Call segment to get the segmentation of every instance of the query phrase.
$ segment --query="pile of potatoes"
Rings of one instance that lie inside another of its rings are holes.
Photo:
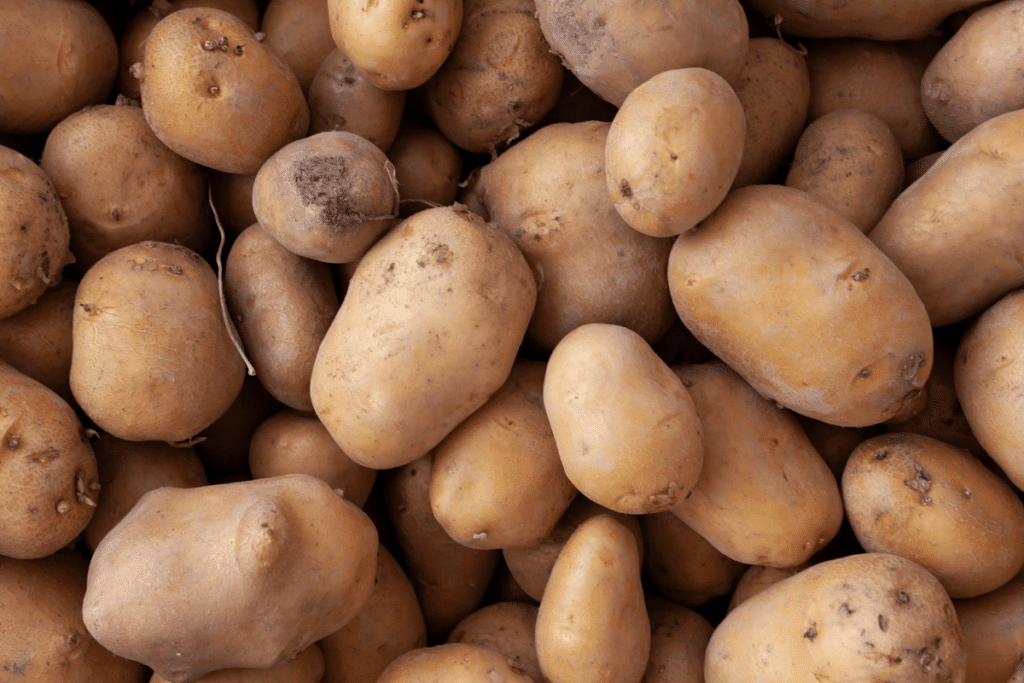
[[[0,551],[0,683],[747,683],[1024,683],[1024,102],[1018,75],[1024,67],[1024,0],[723,0],[626,3],[615,0],[39,0],[0,2]]]

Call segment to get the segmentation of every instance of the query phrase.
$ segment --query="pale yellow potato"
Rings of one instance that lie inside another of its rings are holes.
[[[388,90],[408,90],[421,85],[434,75],[448,57],[460,32],[463,15],[463,0],[327,0],[332,35],[336,44],[360,71],[378,87]]]
[[[703,431],[692,401],[681,381],[638,334],[622,326],[593,323],[576,328],[560,341],[549,358],[543,386],[544,405],[566,475],[580,492],[606,508],[628,514],[645,514],[668,510],[689,495],[700,473],[704,457]]]
[[[613,105],[620,106],[633,89],[657,74],[669,70],[692,67],[707,68],[731,82],[742,70],[748,48],[749,29],[745,13],[738,0],[709,0],[699,3],[682,0],[668,0],[664,2],[614,3],[586,0],[571,3],[541,0],[536,5],[543,34],[553,50],[582,83]]]
[[[819,683],[823,681],[899,681],[905,683],[965,683],[966,659],[962,637],[952,602],[936,578],[917,564],[898,556],[876,553],[862,553],[820,563],[774,585],[739,605],[714,629],[705,656],[705,683],[732,683],[743,680],[757,680],[766,683]]]
[[[1024,611],[1024,573],[1023,571],[999,589],[978,597],[953,601],[961,628],[967,659],[967,680],[973,683],[1017,683],[1024,675],[1024,621],[1019,617]]]
[[[624,100],[610,125],[605,150],[605,174],[608,192],[617,211],[630,226],[642,233],[657,237],[671,237],[690,229],[710,214],[722,201],[732,185],[742,160],[746,126],[743,106],[726,80],[712,71],[698,67],[663,71],[635,88]]]
[[[762,592],[769,587],[800,572],[808,567],[807,562],[791,567],[778,568],[759,565],[751,565],[744,571],[736,585],[727,607],[727,614],[748,599]]]
[[[712,625],[703,617],[689,608],[648,594],[645,599],[652,632],[650,656],[643,679],[644,683],[699,683],[703,682],[704,653],[713,631]]]
[[[641,581],[641,565],[634,537],[626,526],[610,515],[597,515],[582,523],[569,538],[556,561],[539,607],[535,636],[538,659],[543,676],[552,683],[574,683],[583,680],[593,683],[627,683],[640,681],[646,668],[651,646],[651,627],[646,609]]]
[[[878,247],[846,219],[799,190],[776,185],[743,187],[733,192],[698,229],[678,236],[669,259],[669,284],[677,313],[698,340],[734,369],[761,395],[801,414],[840,426],[869,426],[911,411],[931,370],[932,334],[926,308],[909,280]]]
[[[323,0],[270,0],[263,11],[260,29],[265,35],[264,41],[294,73],[304,94],[309,92],[310,85],[322,62],[336,47],[331,33],[327,3]]]
[[[444,643],[407,652],[395,660],[382,674],[377,683],[416,683],[430,681],[441,681],[451,683],[533,683],[530,678],[513,667],[504,655],[482,646],[463,643]]]
[[[884,121],[864,109],[841,108],[827,113],[808,125],[799,138],[785,185],[804,191],[845,217],[867,235],[898,195],[903,191],[905,171],[902,152],[895,137]]]
[[[504,234],[461,206],[430,209],[416,214],[395,227],[360,260],[341,307],[319,349],[313,370],[311,392],[315,411],[342,449],[356,462],[377,469],[399,467],[425,455],[498,389],[508,377],[534,308],[537,288],[528,264],[513,243]]]
[[[513,366],[507,381],[484,405],[456,427],[433,451],[430,488],[431,506],[435,517],[454,540],[466,546],[483,549],[534,546],[549,534],[578,493],[566,475],[543,402],[546,364],[539,361],[518,360]]]
[[[892,433],[868,439],[852,453],[842,477],[842,494],[847,517],[861,545],[868,551],[895,554],[912,560],[936,576],[952,598],[970,598],[995,590],[1007,582],[1024,567],[1024,505],[1011,488],[969,454],[930,437],[907,433]]]
[[[526,603],[510,601],[493,603],[479,609],[468,615],[456,625],[447,639],[448,643],[467,643],[485,647],[504,655],[507,659],[510,667],[523,673],[536,683],[545,683],[537,659],[535,636],[538,606]]]
[[[692,494],[670,510],[725,555],[741,563],[785,567],[805,562],[837,535],[844,514],[837,482],[792,415],[761,396],[736,373],[720,362],[675,368],[691,396],[705,432],[705,462]]]

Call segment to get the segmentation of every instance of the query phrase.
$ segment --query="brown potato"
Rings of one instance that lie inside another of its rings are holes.
[[[504,655],[484,647],[465,643],[446,643],[410,651],[397,658],[382,674],[377,683],[417,683],[421,681],[444,681],[448,683],[496,683],[500,680],[505,683],[532,683],[530,678],[512,667]]]
[[[217,216],[229,236],[236,236],[248,227],[257,222],[252,206],[252,190],[255,179],[255,174],[250,175],[230,174],[212,170],[209,174],[210,187]]]
[[[535,636],[538,606],[520,602],[500,602],[485,606],[468,615],[455,626],[447,639],[447,643],[467,643],[485,647],[504,655],[513,669],[523,673],[536,683],[545,683],[536,654]]]
[[[967,680],[973,683],[1017,683],[1024,670],[1024,621],[1019,617],[1024,609],[1024,571],[1003,586],[987,594],[973,598],[953,601],[961,628],[967,659]]]
[[[265,35],[264,41],[294,73],[304,94],[308,92],[312,81],[325,57],[337,48],[331,34],[327,2],[320,0],[270,0],[264,10],[260,29]]]
[[[736,585],[727,608],[727,613],[730,612],[742,603],[760,593],[769,587],[802,571],[808,567],[807,562],[791,567],[778,568],[759,565],[751,565],[744,571]]]
[[[268,393],[256,377],[246,375],[239,395],[223,415],[201,432],[194,446],[209,473],[222,474],[247,468],[250,442],[253,433],[264,420],[285,407]]]
[[[881,41],[894,40],[919,40],[931,35],[945,18],[977,3],[973,0],[905,0],[893,3],[888,0],[869,0],[852,3],[837,3],[830,0],[749,0],[749,6],[766,17],[775,17],[782,32],[797,36],[832,38],[855,37]]]
[[[410,120],[404,120],[392,144],[388,149],[388,158],[393,164],[401,198],[400,215],[405,217],[431,206],[448,206],[454,203],[458,195],[460,181],[462,177],[462,158],[457,148],[440,133],[434,130],[417,124]]]
[[[324,656],[317,644],[312,644],[300,652],[294,660],[263,669],[249,668],[231,668],[211,672],[199,678],[196,683],[320,683],[324,670]],[[154,672],[148,683],[168,683],[165,679]]]
[[[703,680],[704,654],[714,628],[705,618],[688,608],[648,594],[645,599],[652,632],[650,657],[643,679],[644,683],[698,683]]]

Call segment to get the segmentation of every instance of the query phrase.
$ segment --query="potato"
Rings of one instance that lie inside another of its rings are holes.
[[[82,606],[89,560],[75,550],[60,550],[41,559],[23,560],[0,556],[0,629],[0,676],[3,680],[27,683],[76,683],[101,680],[107,683],[142,683],[148,679],[148,671],[142,664],[114,655],[95,641],[83,624]]]
[[[884,552],[909,558],[936,576],[952,598],[970,598],[1000,588],[1024,567],[1024,505],[1010,487],[967,453],[928,437],[904,432],[877,436],[861,444],[852,454],[842,477],[842,494],[848,518],[860,544],[869,552]]]
[[[360,71],[378,87],[387,90],[408,90],[424,84],[441,66],[451,52],[461,29],[463,14],[463,0],[395,0],[356,2],[341,0],[327,0],[332,35],[336,44]]]
[[[401,198],[400,215],[405,217],[431,206],[448,206],[454,203],[458,195],[460,181],[462,177],[462,159],[458,149],[439,132],[417,124],[410,120],[404,120],[392,144],[388,149],[388,158],[393,164]]]
[[[643,574],[662,595],[681,605],[696,608],[715,598],[729,595],[747,565],[738,562],[725,555],[670,511],[639,516],[644,538]]]
[[[83,610],[86,626],[98,641],[113,652],[145,664],[170,683],[190,683],[211,671],[228,668],[266,668],[292,659],[313,642],[339,629],[357,613],[372,593],[376,565],[377,531],[363,511],[334,493],[326,483],[306,475],[289,475],[277,478],[188,489],[163,488],[149,492],[101,542],[91,560]]]
[[[381,89],[360,72],[343,52],[335,48],[323,59],[310,84],[308,97],[311,118],[309,135],[330,131],[343,131],[355,134],[367,139],[383,151],[388,151],[397,134],[406,100],[406,92]]]
[[[843,517],[842,504],[837,483],[793,416],[756,393],[752,387],[722,363],[674,368],[691,396],[705,433],[705,460],[691,495],[681,500],[671,511],[725,555],[741,563],[785,567],[805,562],[837,534]]]
[[[536,6],[534,0],[466,0],[464,4],[463,25],[451,55],[424,86],[424,93],[431,118],[440,131],[456,145],[471,152],[490,153],[494,158],[498,149],[506,147],[526,129],[541,120],[554,105],[559,94],[564,70],[557,55],[552,53],[536,17]]]
[[[105,431],[126,441],[182,441],[193,437],[221,416],[240,393],[245,373],[244,365],[231,341],[221,315],[216,274],[199,255],[185,247],[158,242],[144,242],[110,252],[92,267],[79,284],[73,321],[73,341],[70,386],[75,399],[88,416]]]
[[[324,655],[315,643],[300,652],[294,660],[263,669],[249,668],[235,668],[213,671],[199,678],[197,683],[319,683],[323,675],[324,667]],[[158,674],[154,673],[148,683],[168,683]]]
[[[74,541],[93,516],[99,487],[96,460],[87,435],[73,409],[54,392],[0,360],[0,506],[0,556],[19,559],[35,559],[47,556]]]
[[[1024,204],[1015,198],[1023,187],[1024,149],[1019,134],[1024,127],[1024,111],[1015,111],[988,120],[954,143],[918,181],[901,193],[870,234],[870,238],[909,279],[926,307],[934,328],[958,322],[984,310],[1011,290],[1024,284],[1024,236],[1018,228],[1024,214]]]
[[[399,656],[413,649],[424,647],[427,642],[427,633],[422,611],[411,583],[399,564],[383,545],[378,545],[376,582],[369,599],[350,621],[339,630],[317,641],[324,654],[325,668],[322,683],[375,683],[386,667]]]
[[[536,301],[536,286],[526,261],[510,239],[462,206],[420,211],[393,229],[362,258],[350,283],[348,293],[317,354],[311,384],[314,409],[341,448],[356,462],[377,469],[399,467],[424,455],[489,398],[507,379]]]
[[[147,38],[143,66],[137,70],[144,113],[147,122],[161,141],[178,154],[199,164],[227,173],[254,174],[271,155],[286,144],[305,135],[309,124],[309,111],[301,89],[293,73],[269,48],[258,41],[253,30],[233,14],[210,8],[177,11],[160,21]]]
[[[251,436],[264,420],[285,407],[268,393],[256,377],[245,375],[241,392],[225,413],[212,424],[201,432],[194,446],[208,472],[220,474],[247,468]]]
[[[540,0],[537,9],[542,31],[550,46],[582,83],[615,106],[620,106],[632,90],[658,73],[678,68],[701,67],[713,71],[731,82],[742,70],[748,47],[748,24],[743,9],[737,0],[711,0],[698,5],[682,0],[658,3],[601,2],[590,0],[568,3]]]
[[[640,84],[625,98],[609,129],[605,150],[605,175],[608,192],[617,211],[630,226],[642,233],[657,237],[670,237],[690,229],[713,211],[726,196],[740,166],[746,127],[743,106],[725,79],[708,69],[694,67],[665,71]]]
[[[961,628],[967,659],[967,680],[973,683],[1017,683],[1014,674],[1020,677],[1024,660],[1024,623],[1020,618],[1024,605],[1024,571],[1002,587],[984,595],[973,598],[953,601]]]
[[[643,514],[666,511],[690,495],[700,473],[704,455],[703,431],[692,401],[681,381],[638,334],[621,326],[591,323],[570,332],[554,349],[548,363],[543,385],[544,405],[566,475],[580,492],[606,508],[628,514]]]
[[[940,150],[911,161],[905,165],[905,187],[908,187],[915,182],[941,157],[945,150]]]
[[[1017,290],[1003,298],[983,313],[965,334],[957,350],[954,366],[954,384],[963,412],[978,442],[1006,474],[1017,488],[1024,490],[1024,424],[1020,419],[1020,388],[1024,371],[1024,290]]]
[[[357,507],[362,507],[368,499],[378,471],[363,467],[352,461],[337,445],[315,415],[291,409],[285,409],[271,416],[261,423],[252,436],[249,446],[249,469],[254,479],[270,478],[287,474],[307,474],[323,480]]]
[[[782,40],[771,37],[751,38],[744,68],[731,85],[744,110],[746,126],[741,163],[732,184],[733,189],[753,184],[767,183],[794,149],[805,124],[810,98],[810,81],[806,61],[802,54]]]
[[[538,659],[543,676],[552,683],[569,683],[583,680],[595,683],[639,683],[646,668],[651,646],[651,627],[644,602],[639,557],[633,536],[625,525],[608,515],[598,515],[582,523],[573,533],[558,556],[538,611],[535,636]]]
[[[713,631],[711,624],[702,616],[688,608],[648,594],[645,599],[652,632],[650,656],[643,679],[644,683],[673,683],[698,682],[703,680],[704,652]]]
[[[504,655],[513,670],[524,674],[536,683],[545,683],[537,658],[536,647],[534,642],[538,610],[537,606],[520,602],[497,602],[481,608],[468,615],[456,625],[447,639],[447,643],[465,643],[482,646]]]
[[[201,461],[193,448],[172,446],[163,442],[128,442],[109,435],[102,435],[92,444],[98,467],[98,478],[102,493],[98,500],[95,513],[85,530],[83,540],[90,551],[94,551],[110,530],[119,523],[147,492],[161,487],[196,488],[209,483]]]
[[[328,265],[297,255],[286,248],[258,224],[254,224],[241,233],[233,243],[225,264],[223,284],[227,305],[257,376],[270,393],[284,404],[299,410],[312,411],[309,384],[316,353],[340,305]]]
[[[383,475],[383,496],[404,560],[404,565],[418,597],[429,636],[435,641],[444,640],[459,621],[479,607],[486,593],[500,556],[499,550],[470,548],[453,541],[431,512],[429,489],[432,465],[429,454],[399,468],[393,469]]]
[[[856,37],[881,41],[922,39],[931,34],[947,16],[976,4],[975,0],[902,0],[898,2],[887,0],[869,0],[852,3],[836,3],[831,0],[749,0],[749,7],[767,17],[776,17],[783,32],[796,36],[837,38]]]
[[[1024,10],[1024,3],[1019,0],[1006,0],[973,12],[967,20],[943,46],[928,65],[921,82],[922,105],[929,119],[945,139],[955,141],[981,123],[998,115],[1024,107],[1024,98],[1015,84],[1024,65],[1024,57],[1012,46],[1020,41],[1024,25],[1021,15]]]
[[[543,401],[546,365],[542,362],[520,360],[515,363],[507,380],[484,405],[456,427],[434,450],[430,484],[430,501],[434,516],[452,538],[465,546],[483,549],[534,546],[550,533],[578,492],[566,475]]]
[[[798,189],[770,185],[741,188],[731,193],[722,205],[695,230],[678,236],[669,259],[669,285],[677,313],[698,340],[739,373],[759,394],[799,413],[840,426],[866,426],[882,422],[909,410],[927,379],[932,361],[932,335],[926,309],[909,281],[878,248],[851,223]]]
[[[769,587],[802,571],[808,567],[808,562],[796,566],[779,568],[760,565],[751,565],[744,571],[736,585],[727,607],[727,613],[733,610],[742,603],[760,593]]]
[[[839,482],[848,459],[853,450],[865,440],[882,432],[883,426],[857,427],[841,427],[796,414],[797,419],[814,448],[823,458],[836,479]]]
[[[97,9],[84,0],[41,0],[37,2],[4,2],[0,8],[0,58],[5,65],[4,77],[0,83],[0,131],[22,134],[44,133],[65,117],[87,105],[106,101],[117,75],[117,45],[112,31]]]
[[[303,92],[308,93],[310,85],[324,58],[336,48],[331,32],[327,4],[321,0],[271,0],[264,9],[260,30],[265,34],[264,43],[279,56],[295,75]]]
[[[844,108],[831,111],[809,124],[799,138],[785,185],[805,192],[841,214],[867,235],[896,198],[903,190],[905,172],[902,152],[898,142],[885,122],[873,114],[861,109]]]
[[[0,225],[0,321],[23,310],[38,299],[49,288],[59,283],[65,265],[75,261],[69,250],[69,234],[67,218],[51,181],[42,169],[25,156],[7,147],[0,146],[0,202],[6,207]]]
[[[76,270],[83,273],[104,255],[116,249],[147,240],[177,243],[201,253],[209,243],[213,227],[206,198],[207,177],[202,168],[168,149],[151,130],[141,109],[126,106],[98,105],[72,114],[60,122],[48,135],[40,165],[52,181],[68,218],[71,250],[76,259]]]
[[[257,222],[255,214],[252,208],[252,190],[255,179],[255,174],[249,175],[229,174],[215,171],[209,173],[209,181],[217,216],[226,232],[230,236],[237,236],[246,228]]]
[[[672,242],[644,235],[630,228],[618,214],[608,196],[605,179],[605,148],[609,127],[607,123],[587,122],[576,124],[553,124],[537,131],[482,168],[459,199],[511,237],[529,263],[538,284],[537,304],[527,334],[531,346],[550,352],[562,337],[581,325],[594,322],[621,325],[638,333],[650,344],[658,340],[670,326],[674,316],[666,282],[662,278]]]
[[[746,601],[729,613],[712,634],[705,656],[705,683],[756,679],[768,683],[812,683],[825,680],[884,680],[918,683],[929,681],[965,683],[965,655],[960,628],[950,598],[934,576],[908,559],[886,554],[868,552],[823,562],[778,583]]]
[[[448,683],[531,683],[531,679],[511,666],[505,656],[482,646],[463,643],[448,643],[409,651],[398,658],[382,673],[377,683],[417,683],[421,681],[444,681]]]
[[[41,383],[69,403],[74,403],[69,381],[72,347],[72,321],[75,295],[78,284],[76,280],[63,279],[60,283],[44,292],[36,302],[18,313],[0,321],[0,358],[19,371]]]

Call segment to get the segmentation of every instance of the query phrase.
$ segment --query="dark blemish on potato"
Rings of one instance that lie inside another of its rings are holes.
[[[932,500],[930,496],[926,495],[923,495],[921,499],[922,504],[927,506],[931,504]]]
[[[849,616],[855,613],[857,611],[850,608],[847,603],[843,602],[839,607],[839,611],[846,616]]]
[[[678,156],[674,153],[669,154],[669,158],[673,161],[678,160]]]
[[[856,281],[860,281],[869,279],[869,268],[864,268],[863,271],[856,272],[851,275],[851,278]]]
[[[234,49],[234,54],[237,56],[241,56],[243,52],[243,50],[244,44],[238,44]]]
[[[804,632],[803,637],[813,642],[817,636],[816,625],[817,624],[813,624]]]
[[[895,664],[898,664],[902,662],[902,658],[898,656],[894,656],[891,661]]]
[[[888,620],[881,612],[878,616],[878,621],[879,629],[884,632],[887,631],[888,625]]]
[[[887,452],[885,449],[881,449],[874,454],[874,459],[878,461],[884,460],[887,456]]]
[[[692,490],[691,490],[687,492],[683,499],[685,500],[689,499],[692,495]]]
[[[860,379],[866,379],[870,377],[871,373],[871,371],[867,369],[863,369],[859,374]]]
[[[623,197],[628,198],[632,197],[632,193],[631,188],[627,180],[622,180],[620,187],[620,191]]]
[[[411,468],[409,471],[409,476],[416,476],[416,472],[417,473],[415,468]]]
[[[345,227],[355,217],[350,206],[352,199],[349,194],[346,179],[348,169],[344,159],[335,156],[317,155],[295,162],[292,181],[304,206],[315,206],[321,208],[321,221],[330,226],[337,228]]]
[[[910,603],[910,596],[906,592],[901,590],[898,593],[895,598],[895,602],[902,605]]]
[[[965,498],[970,499],[971,497],[971,491],[966,489],[965,489],[963,493],[965,497]]]
[[[7,448],[11,450],[17,449],[20,445],[20,438],[16,436],[13,436],[7,439],[6,444]]]

